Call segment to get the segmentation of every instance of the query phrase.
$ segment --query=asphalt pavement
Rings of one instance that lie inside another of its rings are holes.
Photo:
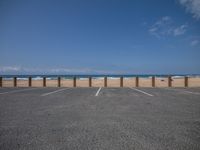
[[[0,149],[5,150],[84,150],[172,150],[200,150],[200,88],[103,88],[45,88],[0,88]]]

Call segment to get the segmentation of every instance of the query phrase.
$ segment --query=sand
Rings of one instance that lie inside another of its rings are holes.
[[[123,82],[123,86],[126,87],[135,87],[136,85],[135,78],[124,78]]]
[[[119,87],[120,85],[120,78],[117,78],[113,79],[107,78],[107,86],[110,87]]]
[[[152,87],[152,79],[150,78],[139,78],[139,87]]]
[[[2,86],[5,87],[13,87],[14,85],[12,80],[3,80],[2,82]],[[25,85],[24,84],[24,86],[25,86]]]
[[[104,87],[104,79],[92,79],[92,87]]]
[[[172,87],[184,87],[185,84],[183,83],[185,82],[184,78],[179,78],[181,79],[177,78],[176,79],[172,79]]]
[[[139,78],[139,87],[152,87],[152,79],[150,78]],[[200,77],[190,77],[188,80],[188,86],[191,87],[200,87]],[[155,81],[155,87],[168,87],[168,78],[156,78]],[[135,87],[136,85],[136,81],[134,77],[132,78],[124,78],[123,82],[123,86],[126,87]],[[110,79],[112,78],[107,78],[107,86],[110,87],[120,87],[120,78]],[[172,78],[172,87],[184,87],[184,78]],[[87,79],[77,79],[76,82],[76,86],[79,87],[89,87],[89,79],[85,78]],[[101,79],[92,78],[92,87],[104,87],[104,80],[103,78]],[[61,79],[61,87],[73,87],[73,80],[71,79]],[[48,80],[47,78],[46,82],[46,86],[49,87],[56,87],[58,86],[58,82],[55,78],[55,80]],[[7,80],[3,79],[2,84],[3,87],[14,87],[13,80]],[[17,87],[28,87],[28,80],[19,80],[18,78],[17,83]],[[42,87],[43,85],[43,81],[42,79],[40,80],[32,80],[32,87]]]
[[[46,86],[49,87],[57,87],[58,85],[58,80],[46,80]]]
[[[28,87],[28,80],[17,80],[17,86],[20,87]]]
[[[61,87],[73,87],[73,80],[64,79],[66,80],[61,79]]]
[[[155,81],[155,87],[168,87],[168,78],[156,78]]]
[[[32,80],[32,87],[42,87],[43,85],[43,80]],[[28,81],[27,80],[27,82],[28,82]]]
[[[197,78],[189,78],[188,84],[189,82],[189,87],[200,87],[200,77],[195,77]]]
[[[89,79],[85,79],[83,80],[77,79],[76,82],[76,86],[79,87],[89,87]]]

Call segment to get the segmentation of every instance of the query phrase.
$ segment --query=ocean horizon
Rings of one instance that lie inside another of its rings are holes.
[[[186,76],[189,77],[200,77],[200,74],[108,74],[94,75],[96,74],[80,75],[76,74],[72,75],[53,75],[48,74],[44,75],[0,75],[0,77],[2,77],[7,80],[10,80],[14,78],[12,77],[16,77],[21,80],[26,80],[30,77],[32,77],[33,80],[40,80],[44,77],[45,77],[49,80],[57,79],[57,77],[60,77],[64,79],[71,79],[75,77],[78,79],[85,79],[91,77],[95,79],[101,79],[105,77],[107,77],[111,79],[116,79],[121,77],[128,78],[138,77],[145,78],[152,78],[150,77],[154,76],[158,78],[162,78],[170,76],[173,78],[182,78]]]

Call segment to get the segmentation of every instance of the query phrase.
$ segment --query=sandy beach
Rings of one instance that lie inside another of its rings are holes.
[[[155,78],[155,87],[168,87],[168,78],[166,78],[162,77],[164,78]],[[120,78],[107,78],[107,87],[120,87]],[[139,87],[152,87],[152,78],[139,78]],[[200,87],[200,77],[192,77],[188,78],[188,86],[191,87]],[[126,87],[136,87],[136,78],[134,77],[132,78],[124,78],[123,81],[123,86]],[[184,78],[172,78],[172,87],[184,87]],[[92,87],[104,87],[104,78],[98,78],[100,79],[94,78],[92,78]],[[89,87],[89,79],[87,78],[83,79],[77,79],[76,82],[76,86],[79,87]],[[73,79],[61,79],[61,87],[73,87]],[[58,81],[55,79],[46,79],[46,87],[57,87],[58,85]],[[3,79],[2,84],[3,87],[13,87],[14,85],[13,80],[7,80]],[[17,87],[28,87],[28,79],[26,80],[22,80],[18,79],[17,82]],[[32,80],[32,87],[42,87],[43,85],[43,80],[41,79],[39,80]]]
[[[113,79],[109,78],[107,80],[107,86],[110,87],[119,87],[120,85],[120,79],[118,78]]]
[[[76,86],[79,87],[89,87],[89,79],[81,79],[83,80],[77,79],[76,82]]]
[[[164,78],[156,78],[155,81],[155,87],[168,87],[168,78],[166,78],[162,77]]]
[[[200,87],[200,77],[196,77],[198,78],[189,78],[188,85],[189,83],[189,87]]]
[[[104,79],[102,78],[100,79],[92,79],[92,86],[95,87],[104,87]]]

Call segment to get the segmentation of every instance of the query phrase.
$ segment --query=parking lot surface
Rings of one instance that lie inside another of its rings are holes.
[[[103,88],[49,88],[0,88],[0,149],[5,150],[15,150],[19,149],[34,150],[38,149],[43,150],[71,149],[76,150],[166,150],[175,150],[179,149],[184,150],[200,150],[200,88]]]

